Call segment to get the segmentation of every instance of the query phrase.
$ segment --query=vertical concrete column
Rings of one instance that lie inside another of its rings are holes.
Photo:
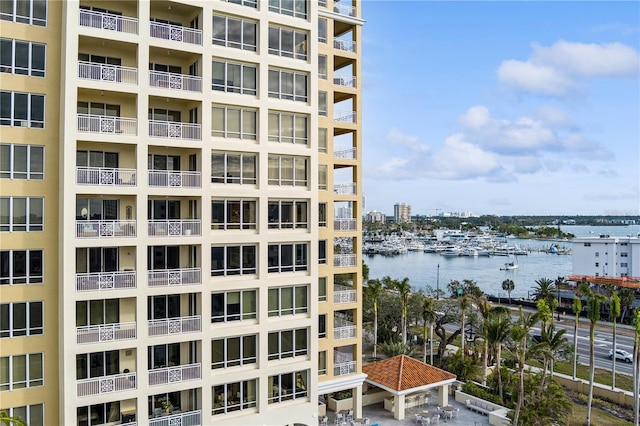
[[[438,404],[441,408],[442,407],[449,405],[448,402],[448,393],[449,385],[444,385],[439,388],[438,397]]]
[[[397,395],[399,396],[394,396],[394,418],[398,420],[403,420],[405,416],[405,396],[403,395]]]
[[[363,415],[362,410],[362,385],[358,385],[352,389],[353,412],[353,418],[362,418]]]

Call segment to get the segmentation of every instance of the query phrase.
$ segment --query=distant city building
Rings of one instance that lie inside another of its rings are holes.
[[[396,203],[394,206],[394,220],[398,223],[407,222],[411,222],[411,205],[404,203]]]
[[[384,213],[380,212],[373,210],[375,211],[368,212],[365,217],[365,221],[371,223],[376,222],[385,223],[386,221],[386,216]]]
[[[598,237],[578,238],[573,239],[572,258],[572,274],[602,277],[640,277],[640,237],[611,237],[607,235],[602,235]]]

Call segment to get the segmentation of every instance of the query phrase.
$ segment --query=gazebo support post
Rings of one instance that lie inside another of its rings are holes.
[[[359,385],[352,389],[353,412],[353,418],[363,418],[362,405],[362,398],[363,386]]]
[[[448,405],[449,405],[448,400],[448,395],[449,385],[443,385],[439,387],[438,398],[438,404],[440,407],[444,407]]]
[[[403,394],[399,395],[395,395],[394,398],[394,419],[401,420],[405,419],[405,396],[406,395]]]

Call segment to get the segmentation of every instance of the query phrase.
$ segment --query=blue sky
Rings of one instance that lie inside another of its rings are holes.
[[[553,2],[364,0],[361,13],[366,21],[363,32],[363,164],[365,211],[378,210],[392,215],[394,203],[410,203],[413,214],[435,215],[437,211],[470,212],[477,214],[519,215],[524,214],[545,215],[640,214],[640,2],[578,1]]]

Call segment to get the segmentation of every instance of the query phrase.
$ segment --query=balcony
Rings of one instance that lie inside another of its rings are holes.
[[[78,61],[78,76],[80,79],[105,82],[110,82],[137,85],[137,69],[123,66],[89,62],[83,61]]]
[[[350,40],[346,40],[334,39],[334,48],[343,51],[351,53],[356,53],[356,42]]]
[[[136,288],[136,271],[124,271],[122,272],[100,272],[76,274],[76,291],[102,291],[122,289],[129,289]]]
[[[148,173],[148,185],[151,187],[164,187],[201,188],[201,173],[197,171],[180,171],[158,170],[150,170]]]
[[[201,77],[181,74],[157,71],[149,71],[150,86],[155,87],[195,92],[202,92],[202,81]]]
[[[166,287],[188,285],[197,285],[201,284],[201,268],[183,268],[181,269],[176,269],[156,270],[148,271],[148,287]]]
[[[200,410],[195,411],[191,411],[182,413],[172,414],[155,418],[149,419],[149,426],[197,426],[202,425],[202,415]]]
[[[182,317],[148,320],[148,336],[162,336],[192,332],[197,332],[201,331],[201,315],[196,315],[194,316]]]
[[[355,267],[356,265],[356,255],[354,254],[334,254],[334,267]]]
[[[334,187],[334,194],[339,195],[356,195],[356,184],[354,183],[350,183],[346,184],[335,184]]]
[[[149,370],[149,385],[151,386],[183,382],[193,380],[198,380],[202,378],[201,370],[201,366],[200,362],[195,364],[191,364],[175,366]]]
[[[337,13],[345,16],[354,17],[356,16],[356,12],[355,7],[354,7],[350,5],[340,4],[339,1],[335,1],[333,7],[333,11]]]
[[[187,140],[201,140],[201,128],[200,124],[151,120],[149,122],[149,136],[152,137]]]
[[[357,116],[357,112],[355,111],[343,111],[337,110],[335,111],[334,112],[334,121],[340,122],[343,123],[355,124],[356,122]]]
[[[334,231],[355,231],[357,228],[357,223],[356,219],[344,218],[334,218]]]
[[[136,237],[136,220],[83,220],[81,221],[76,221],[76,238],[105,238]]]
[[[77,114],[77,131],[85,133],[106,134],[130,135],[137,136],[137,120],[134,118],[127,118],[119,117],[84,114]]]
[[[76,167],[76,183],[80,185],[116,186],[119,187],[123,187],[136,186],[136,169],[114,168],[88,167]]]
[[[80,397],[105,394],[136,389],[136,371],[128,373],[106,376],[90,378],[77,381],[77,396]]]
[[[336,290],[333,292],[334,300],[334,304],[338,304],[353,303],[357,302],[357,291],[353,289],[347,287],[341,286],[336,286]]]
[[[197,29],[162,23],[156,22],[150,22],[150,36],[154,38],[198,45],[202,45],[202,31]]]
[[[334,328],[334,340],[338,340],[351,339],[356,338],[356,327],[353,325],[343,326]]]
[[[92,343],[109,342],[136,339],[136,322],[129,322],[127,323],[117,323],[96,325],[79,327],[76,328],[77,344],[85,344]]]
[[[357,148],[350,148],[346,149],[342,149],[334,150],[333,154],[335,159],[356,159],[357,152]]]
[[[334,376],[339,376],[353,374],[357,373],[357,365],[356,361],[349,361],[347,362],[343,362],[334,364]]]
[[[148,220],[148,236],[182,236],[201,235],[201,220],[195,219],[182,220],[176,219],[178,220]]]
[[[334,79],[333,77],[334,84],[342,87],[351,88],[356,88],[356,77],[354,76],[350,76],[334,75]]]
[[[80,26],[106,30],[138,35],[138,19],[130,17],[120,16],[102,12],[98,12],[81,9],[79,16],[79,24]]]

